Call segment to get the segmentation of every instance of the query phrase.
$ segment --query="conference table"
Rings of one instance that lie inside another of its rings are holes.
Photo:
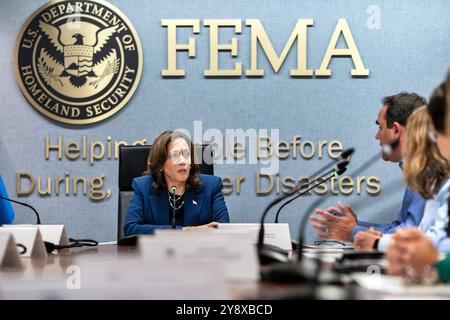
[[[112,244],[95,247],[72,248],[68,251],[62,251],[56,254],[50,254],[44,258],[22,258],[23,269],[19,270],[0,271],[0,299],[149,299],[156,299],[160,297],[174,299],[188,299],[196,295],[172,295],[168,297],[163,293],[149,290],[148,294],[141,292],[148,289],[144,283],[136,285],[134,279],[117,279],[118,286],[111,285],[114,279],[108,279],[102,283],[96,284],[97,288],[90,288],[86,291],[81,280],[81,289],[72,289],[68,283],[80,264],[80,274],[83,275],[83,266],[91,266],[100,265],[97,270],[90,268],[99,276],[103,276],[102,272],[108,272],[101,269],[105,261],[117,268],[129,267],[129,274],[138,277],[141,272],[143,279],[142,268],[130,267],[130,262],[139,263],[139,249],[135,246],[120,246]],[[221,299],[281,299],[291,296],[308,294],[308,290],[296,285],[283,285],[244,281],[227,283],[225,290],[225,295],[213,296],[210,297]],[[204,298],[201,293],[198,298]],[[140,288],[144,290],[133,291]]]
[[[44,258],[22,258],[23,269],[17,270],[0,271],[0,299],[136,299],[207,300],[224,299],[237,300],[317,299],[384,299],[427,298],[450,299],[450,293],[449,286],[434,286],[423,289],[383,292],[362,287],[352,281],[342,284],[313,285],[309,284],[285,283],[274,283],[259,281],[230,281],[217,293],[215,288],[207,284],[203,287],[187,282],[185,286],[162,279],[160,283],[153,278],[146,284],[147,267],[140,258],[139,248],[135,246],[119,246],[115,244],[108,244],[95,247],[72,248],[68,251],[61,251],[56,254],[50,254]],[[78,272],[81,276],[81,280],[76,278]],[[77,280],[81,284],[77,288]],[[82,281],[89,281],[87,285]]]

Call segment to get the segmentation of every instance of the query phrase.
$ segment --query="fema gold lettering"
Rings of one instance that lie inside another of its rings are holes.
[[[331,76],[331,71],[328,67],[332,57],[350,57],[355,67],[350,73],[352,77],[369,76],[369,70],[365,68],[359,52],[346,19],[339,19],[322,60],[320,68],[316,70],[308,69],[307,60],[308,56],[307,45],[308,28],[314,25],[313,19],[299,19],[296,24],[280,54],[276,52],[260,20],[256,19],[245,19],[246,26],[250,28],[250,68],[245,71],[246,77],[263,77],[265,73],[264,69],[258,67],[258,47],[262,48],[274,72],[278,73],[294,43],[297,43],[296,67],[290,70],[291,77],[311,77],[315,74],[317,76]],[[234,69],[219,69],[219,51],[230,51],[233,58],[238,57],[238,38],[232,38],[230,44],[223,44],[218,41],[219,28],[224,27],[234,27],[236,35],[241,33],[241,21],[233,19],[218,20],[214,19],[205,19],[204,26],[209,28],[209,48],[210,64],[209,69],[204,70],[204,76],[209,77],[213,76],[234,77],[242,75],[242,64],[238,62],[234,63]],[[188,38],[188,43],[182,44],[176,42],[177,28],[186,27],[192,27],[194,35],[200,33],[200,19],[195,19],[163,19],[160,24],[167,29],[167,68],[161,71],[162,77],[184,77],[186,73],[184,69],[177,69],[177,51],[187,51],[190,58],[196,58],[196,40],[193,36]],[[336,48],[341,33],[348,47],[344,49]]]

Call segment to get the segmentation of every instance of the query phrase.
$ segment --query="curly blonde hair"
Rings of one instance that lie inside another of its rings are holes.
[[[436,143],[432,142],[428,136],[428,132],[432,129],[432,121],[427,111],[426,106],[422,106],[411,114],[408,120],[406,128],[406,145],[405,143],[406,159],[403,168],[405,182],[411,190],[417,192],[426,199],[431,199],[439,190],[442,184],[450,173],[450,166],[444,157],[440,153]]]

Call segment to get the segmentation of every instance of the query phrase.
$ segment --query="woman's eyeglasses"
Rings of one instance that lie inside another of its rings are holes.
[[[191,153],[189,149],[184,149],[180,151],[172,151],[170,154],[170,158],[173,162],[178,163],[181,159],[181,157],[182,155],[184,159],[189,162],[191,158]]]

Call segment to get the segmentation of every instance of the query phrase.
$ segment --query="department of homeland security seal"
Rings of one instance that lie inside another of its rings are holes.
[[[69,124],[80,125],[95,123],[110,117],[127,104],[137,87],[141,76],[143,63],[141,43],[134,27],[122,12],[104,0],[58,1],[49,2],[35,11],[22,27],[17,39],[14,56],[16,78],[22,92],[30,104],[41,113],[56,121]]]

